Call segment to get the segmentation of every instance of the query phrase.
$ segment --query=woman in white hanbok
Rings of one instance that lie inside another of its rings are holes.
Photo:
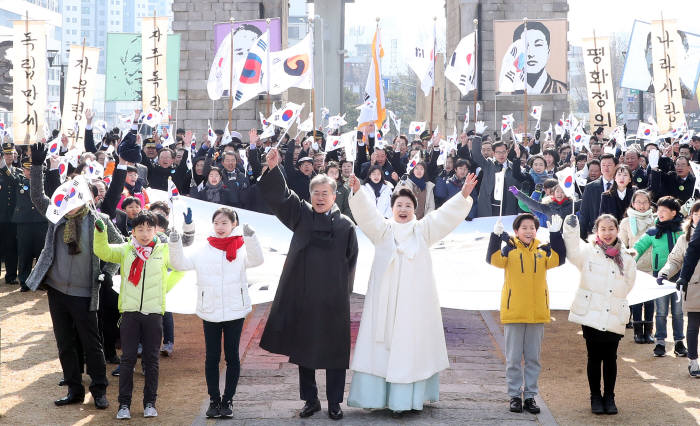
[[[353,175],[349,182],[352,192],[349,202],[352,213],[359,227],[375,246],[375,253],[359,331],[351,364],[353,375],[348,402],[349,406],[380,409],[387,408],[397,413],[410,410],[422,410],[424,402],[439,401],[439,372],[449,367],[440,307],[429,248],[450,233],[467,217],[473,202],[470,194],[477,182],[475,175],[469,174],[460,192],[419,221],[415,219],[416,198],[409,188],[400,188],[391,197],[392,218],[386,219],[377,211],[374,201],[361,187],[358,179]]]

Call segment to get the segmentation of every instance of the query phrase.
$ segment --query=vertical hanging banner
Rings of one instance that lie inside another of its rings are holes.
[[[168,17],[144,17],[142,21],[142,35],[141,39],[142,49],[142,95],[143,111],[153,109],[159,112],[164,109],[167,109],[168,95],[167,78],[167,56],[166,58],[167,47]]]
[[[91,47],[72,45],[70,48],[64,99],[61,124],[61,133],[65,134],[74,147],[83,148],[84,136],[86,123],[85,110],[91,109],[96,88],[96,79],[100,49]]]
[[[45,21],[38,21],[22,20],[13,22],[13,53],[12,57],[13,71],[13,106],[13,135],[15,144],[28,144],[36,142],[38,138],[43,137],[47,100],[47,79],[46,72],[47,66],[46,33]]]
[[[651,38],[653,69],[653,81],[656,106],[656,118],[659,133],[666,133],[681,126],[685,121],[683,110],[679,72],[679,52],[681,47],[681,41],[676,28],[676,22],[672,20],[652,21],[651,32]]]
[[[583,38],[583,51],[590,119],[590,128],[604,127],[608,135],[616,125],[616,119],[610,53],[608,37],[597,37]]]

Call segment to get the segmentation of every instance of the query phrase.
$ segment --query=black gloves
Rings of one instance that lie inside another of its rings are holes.
[[[663,280],[667,280],[668,278],[666,274],[660,274],[656,279],[657,284],[661,286],[661,285],[665,284],[663,282]]]
[[[681,278],[678,278],[677,282],[676,280],[676,286],[677,290],[681,290],[685,293],[687,293],[688,283],[685,279]]]
[[[536,130],[535,135],[535,139],[539,141],[540,137],[540,130],[538,130],[540,129]]]
[[[31,161],[32,165],[41,166],[45,162],[47,154],[46,147],[44,143],[38,143],[33,144],[30,148],[31,150]]]

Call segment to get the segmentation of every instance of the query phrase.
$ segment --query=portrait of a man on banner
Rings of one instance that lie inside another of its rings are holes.
[[[498,89],[499,93],[523,93],[527,87],[527,93],[532,95],[543,94],[564,94],[568,93],[567,76],[566,20],[543,20],[522,22],[524,21],[494,21],[494,43]]]

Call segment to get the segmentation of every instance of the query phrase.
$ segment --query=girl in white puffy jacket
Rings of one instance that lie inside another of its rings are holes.
[[[570,310],[569,321],[581,324],[588,354],[587,373],[591,397],[591,409],[594,414],[618,414],[614,399],[614,392],[617,369],[616,362],[618,345],[625,332],[625,328],[630,312],[626,297],[634,285],[636,274],[636,262],[618,239],[619,225],[615,217],[607,213],[597,218],[588,244],[579,239],[579,224],[575,215],[569,215],[565,221],[563,234],[568,260],[580,270],[580,284]],[[603,370],[604,395],[600,392],[601,362]]]
[[[246,224],[240,227],[237,214],[233,209],[224,207],[217,209],[212,218],[214,231],[203,246],[197,247],[185,254],[179,237],[175,231],[170,233],[170,262],[176,270],[197,270],[197,302],[196,313],[203,321],[206,350],[205,373],[210,401],[210,406],[206,413],[207,417],[232,417],[232,400],[234,396],[240,372],[240,362],[238,350],[244,319],[252,309],[248,291],[246,269],[263,264],[263,256],[261,248],[253,229]],[[219,368],[222,334],[226,364],[226,380],[223,398],[219,394]]]
[[[382,167],[378,165],[372,165],[368,172],[368,176],[362,188],[370,194],[380,214],[385,218],[389,218],[393,217],[390,199],[393,191],[393,185],[384,179]]]

